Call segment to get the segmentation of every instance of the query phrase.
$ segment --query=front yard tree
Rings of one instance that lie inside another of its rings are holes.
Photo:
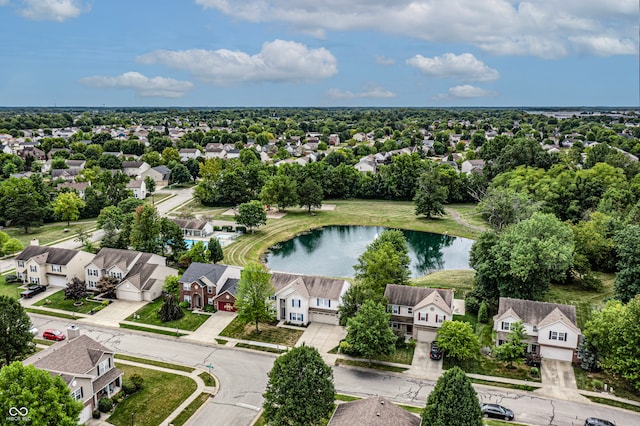
[[[324,362],[316,348],[304,345],[295,347],[275,360],[273,367],[268,374],[269,378],[264,396],[264,417],[268,424],[279,425],[318,425],[321,420],[329,417],[334,407],[335,392],[332,369]]]
[[[209,259],[211,263],[217,263],[223,260],[224,258],[223,250],[219,240],[215,237],[211,237],[208,243],[208,247]]]
[[[267,216],[262,202],[257,200],[253,200],[249,202],[241,204],[238,208],[238,213],[235,217],[235,221],[240,225],[246,226],[253,234],[253,228],[266,224]]]
[[[119,238],[118,237],[119,232],[123,224],[123,213],[121,209],[115,206],[107,206],[101,210],[97,220],[97,226],[104,231],[104,236],[101,242],[102,247],[120,248],[118,242]]]
[[[235,306],[237,310],[237,315],[239,320],[245,323],[254,323],[256,328],[256,332],[259,332],[259,322],[271,322],[274,318],[273,307],[269,300],[274,294],[275,290],[270,281],[270,275],[261,264],[254,262],[250,262],[245,266],[241,272],[239,281],[237,286]]]
[[[164,296],[163,304],[162,305],[158,312],[159,317],[162,322],[166,322],[176,320],[181,318],[185,315],[182,309],[178,304],[177,300],[174,294],[169,293]]]
[[[180,163],[178,163],[172,168],[170,176],[170,184],[182,184],[187,183],[191,181],[191,175],[187,167]]]
[[[151,195],[152,197],[152,203],[155,204],[154,199],[154,195],[156,188],[156,181],[150,176],[146,176],[144,179],[146,189],[147,193]]]
[[[351,285],[342,298],[342,302],[338,308],[339,316],[339,322],[341,326],[346,326],[349,319],[356,315],[365,301],[370,300],[381,303],[386,306],[387,302],[386,298],[364,283],[360,282],[356,282],[355,284]]]
[[[131,228],[130,237],[131,244],[135,250],[150,253],[156,253],[158,246],[158,242],[160,235],[159,217],[155,207],[146,204],[138,207],[134,214],[134,220]]]
[[[447,188],[440,183],[440,177],[433,166],[431,170],[424,173],[418,179],[416,191],[414,198],[416,216],[423,215],[430,220],[433,216],[441,216],[445,214],[444,203],[446,202],[448,194]]]
[[[476,393],[470,381],[463,371],[463,370],[456,366],[444,372],[438,380],[433,390],[429,396],[422,415],[422,426],[447,426],[451,425],[468,426],[483,426],[482,412],[480,404]]]
[[[29,411],[25,415],[28,424],[39,425],[74,426],[78,425],[79,417],[83,405],[80,401],[76,401],[71,394],[67,385],[59,375],[52,375],[48,371],[37,369],[31,365],[25,366],[20,362],[16,361],[0,370],[0,408],[4,416],[10,416],[12,407],[26,407]],[[22,424],[20,412],[16,421],[8,421],[4,424]]]
[[[177,276],[167,276],[165,279],[165,283],[163,287],[163,290],[167,293],[172,294],[174,297],[179,298],[180,290],[180,286],[179,277]]]
[[[298,193],[299,203],[300,207],[306,207],[310,213],[312,208],[320,209],[322,205],[322,201],[324,196],[322,186],[312,179],[308,177],[298,188]]]
[[[96,287],[103,297],[111,299],[116,299],[116,288],[119,283],[118,279],[109,275],[103,275],[97,283]]]
[[[16,300],[4,295],[0,295],[0,330],[3,330],[0,334],[0,367],[7,365],[14,361],[19,360],[30,354],[35,350],[35,346],[33,342],[33,334],[29,331],[31,322],[27,314],[21,304]],[[2,371],[7,368],[3,367]]]
[[[62,220],[67,222],[67,226],[69,226],[71,221],[76,221],[80,216],[80,210],[85,207],[85,202],[74,192],[68,192],[64,193],[60,193],[53,203],[53,208],[54,214]]]
[[[70,300],[79,301],[87,296],[88,293],[85,282],[81,280],[77,277],[73,277],[71,281],[67,283],[67,286],[64,291],[65,298]]]
[[[389,326],[391,314],[386,312],[385,306],[383,304],[371,301],[366,301],[355,316],[347,321],[347,333],[346,340],[351,346],[355,352],[368,359],[370,366],[372,357],[377,354],[388,355],[394,353],[397,337]]]
[[[401,231],[395,230],[386,230],[379,235],[372,243],[368,245],[366,251],[358,258],[358,264],[354,266],[356,272],[355,277],[360,280],[380,294],[384,293],[385,286],[390,283],[403,285],[408,284],[410,273],[409,268],[410,260],[406,241]]]
[[[509,368],[511,368],[514,362],[521,360],[527,346],[526,340],[528,336],[527,335],[522,321],[516,321],[518,322],[511,323],[509,332],[506,338],[506,342],[496,348],[496,357],[500,360],[507,363]]]
[[[625,303],[632,299],[635,295],[640,294],[640,225],[629,224],[615,234],[616,249],[618,254],[618,272],[616,275],[614,286],[615,290],[615,298]]]
[[[466,322],[456,321],[444,321],[437,332],[437,343],[439,348],[449,357],[462,361],[474,358],[479,352],[479,344],[477,335],[474,332],[470,324]]]
[[[267,205],[278,205],[278,210],[283,211],[288,207],[296,205],[298,202],[296,183],[293,179],[285,175],[275,175],[268,180],[264,185],[260,195],[262,202]]]

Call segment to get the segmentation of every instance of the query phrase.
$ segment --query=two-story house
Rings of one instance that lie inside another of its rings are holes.
[[[144,180],[140,179],[135,179],[128,182],[125,189],[132,191],[133,196],[138,199],[143,200],[147,197],[147,193],[146,184]]]
[[[68,329],[68,338],[66,342],[53,345],[30,358],[27,362],[32,361],[34,367],[47,371],[62,378],[68,386],[74,399],[83,403],[84,407],[80,415],[80,423],[85,423],[92,417],[92,413],[98,406],[99,399],[103,397],[111,397],[121,390],[123,372],[115,367],[114,358],[114,352],[84,334],[80,336],[78,327],[73,326]]]
[[[75,250],[44,246],[38,245],[38,240],[32,240],[31,244],[15,257],[15,263],[16,276],[21,280],[26,283],[38,284],[46,286],[66,287],[67,283],[75,277],[83,279],[84,275],[83,265],[90,261],[94,255],[86,252]]]
[[[494,317],[494,329],[496,333],[496,344],[500,345],[506,341],[512,323],[522,320],[527,336],[527,352],[538,354],[542,357],[570,362],[577,358],[577,349],[580,341],[581,331],[577,326],[575,306],[500,297],[499,302],[498,312]]]
[[[310,322],[317,322],[338,325],[338,309],[342,302],[342,297],[350,286],[349,282],[344,280],[317,276],[308,276],[288,273],[274,272],[270,278],[275,290],[273,301],[276,311],[277,319],[294,324],[306,325]]]
[[[430,342],[435,340],[437,331],[445,320],[452,320],[454,309],[454,291],[450,289],[440,289],[388,284],[384,294],[389,302],[388,308],[391,314],[391,327],[419,342]]]
[[[180,285],[180,300],[190,304],[191,309],[202,309],[206,306],[210,306],[218,310],[235,312],[235,295],[237,286],[240,276],[241,268],[235,266],[231,266],[218,264],[208,264],[193,262],[185,271],[179,281]]]
[[[146,172],[151,168],[149,164],[145,162],[139,161],[122,161],[122,171],[125,175],[135,178],[133,179],[140,178]]]
[[[90,262],[85,263],[84,270],[84,280],[88,289],[95,290],[101,277],[108,275],[115,278],[119,281],[116,291],[117,298],[122,300],[143,301],[151,301],[161,296],[165,278],[171,275],[178,275],[178,270],[166,266],[166,258],[156,254],[110,248],[102,248]]]

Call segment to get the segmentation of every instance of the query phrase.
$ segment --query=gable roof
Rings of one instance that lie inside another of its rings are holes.
[[[239,279],[233,278],[228,278],[225,282],[222,287],[218,292],[218,294],[221,294],[227,291],[233,295],[235,295],[236,292]]]
[[[454,291],[450,289],[441,289],[409,286],[393,284],[387,284],[384,295],[389,300],[389,304],[414,307],[417,305],[433,293],[436,292],[450,311],[453,300]]]
[[[102,248],[96,255],[92,261],[95,266],[101,269],[105,269],[117,266],[120,270],[124,272],[129,270],[131,264],[143,253],[137,251],[108,248]]]
[[[41,257],[35,260],[40,264],[47,263],[57,265],[66,265],[78,254],[77,250],[59,248],[53,247],[34,245],[29,245],[21,253],[16,256],[16,260],[25,261],[37,256]]]
[[[452,313],[451,306],[446,304],[446,303],[438,291],[434,291],[417,304],[414,309],[418,310],[419,309],[430,305],[434,305],[438,307],[445,312],[450,314]]]
[[[412,414],[383,397],[370,397],[372,398],[363,399],[340,404],[337,407],[327,426],[345,426],[358,425],[381,426],[418,426],[422,423],[420,417]]]
[[[123,161],[122,163],[122,167],[123,169],[128,168],[139,168],[145,163],[141,161]]]
[[[185,229],[195,229],[202,230],[206,226],[208,222],[204,220],[194,219],[185,219],[171,218],[170,220],[177,224],[180,228]]]
[[[568,318],[557,308],[553,309],[545,318],[538,323],[537,327],[540,329],[557,322],[561,322],[565,324],[571,328],[575,332],[579,334],[581,333],[580,329]]]
[[[106,353],[111,354],[114,352],[107,348],[86,335],[81,335],[60,345],[54,345],[51,351],[34,363],[35,367],[56,373],[72,375],[86,375],[91,369],[95,367],[100,359]]]
[[[271,283],[275,286],[276,293],[291,285],[303,296],[308,297],[319,297],[336,300],[340,299],[345,284],[345,280],[318,276],[311,276],[287,273],[273,272],[271,276]]]
[[[168,180],[170,175],[171,171],[167,166],[162,165],[151,168],[160,174],[162,175],[162,180]]]
[[[568,320],[570,324],[577,325],[575,306],[519,299],[500,297],[499,302],[498,312],[493,319],[500,319],[511,308],[522,320],[525,323],[537,326],[556,309]],[[556,312],[554,318],[560,318]]]
[[[216,285],[228,267],[226,265],[216,264],[209,264],[194,262],[189,265],[178,282],[183,283],[197,283],[203,287],[208,284],[201,280],[205,278]]]

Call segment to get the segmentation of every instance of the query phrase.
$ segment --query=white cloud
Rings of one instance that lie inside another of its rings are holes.
[[[385,57],[380,55],[376,55],[375,57],[375,61],[377,64],[384,65],[391,65],[395,64],[395,60],[391,58]]]
[[[590,37],[586,36],[582,37],[575,37],[571,39],[574,44],[585,52],[599,56],[623,55],[636,53],[637,49],[634,41],[629,39],[622,40],[603,35]]]
[[[343,91],[339,89],[330,89],[327,93],[330,98],[337,99],[351,99],[374,98],[392,98],[396,96],[396,94],[379,86],[375,85],[367,85],[362,92]]]
[[[4,6],[8,4],[9,2],[9,0],[0,0],[0,6]]]
[[[263,43],[260,53],[252,55],[241,51],[233,51],[225,49],[213,50],[196,49],[179,51],[159,50],[138,57],[138,61],[145,64],[160,63],[172,68],[188,71],[200,79],[215,85],[228,85],[243,82],[260,81],[283,82],[309,82],[331,77],[337,73],[337,62],[335,57],[325,48],[312,49],[302,44],[296,42],[280,40]]]
[[[22,0],[22,6],[17,11],[24,17],[33,20],[48,20],[62,22],[68,19],[78,17],[81,13],[90,9],[90,6],[85,4],[78,0]]]
[[[468,81],[492,81],[499,78],[499,72],[489,67],[470,53],[465,53],[458,55],[451,53],[446,53],[441,56],[437,56],[432,58],[425,57],[419,54],[407,60],[408,64],[420,70],[423,74],[440,78],[453,78]]]
[[[435,99],[465,99],[483,97],[489,97],[496,96],[497,93],[480,88],[475,86],[469,85],[460,85],[449,88],[447,94],[441,94],[436,96]]]
[[[190,90],[194,88],[193,83],[164,77],[149,77],[137,72],[127,72],[117,76],[93,76],[80,79],[78,83],[91,87],[105,88],[128,89],[134,90],[138,96],[145,97],[162,97],[175,98],[182,97]]]
[[[205,8],[214,9],[238,19],[253,22],[273,22],[289,24],[298,31],[322,37],[329,31],[371,30],[436,42],[468,43],[495,54],[512,55],[530,55],[545,58],[557,58],[573,53],[583,53],[583,45],[579,41],[581,37],[591,38],[605,34],[624,45],[631,43],[635,54],[638,50],[638,26],[637,17],[640,11],[637,0],[527,0],[521,1],[505,0],[327,0],[194,0]],[[629,49],[625,48],[615,51],[625,55]]]

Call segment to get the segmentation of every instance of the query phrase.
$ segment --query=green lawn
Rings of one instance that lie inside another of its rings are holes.
[[[198,375],[204,382],[205,386],[209,386],[214,387],[216,386],[216,382],[214,377],[210,374],[207,372],[203,372]]]
[[[283,349],[279,349],[275,348],[256,345],[239,342],[233,347],[242,348],[256,350],[264,352],[280,354],[285,352],[288,350]]]
[[[127,321],[130,321],[143,324],[147,324],[166,327],[174,329],[179,329],[191,331],[195,331],[199,327],[209,318],[209,315],[203,314],[197,314],[183,308],[184,316],[177,320],[165,322],[161,321],[157,313],[161,307],[163,302],[162,297],[145,305],[135,313],[140,318],[134,319],[133,315],[127,318]]]
[[[461,220],[471,225],[483,228],[489,228],[487,221],[483,219],[480,213],[477,208],[477,204],[452,204],[444,206],[456,211],[458,214]]]
[[[188,335],[185,333],[177,333],[173,330],[169,330],[159,329],[148,327],[134,325],[126,323],[119,323],[119,327],[122,328],[152,333],[177,337]]]
[[[219,335],[223,336],[243,340],[257,341],[261,342],[270,343],[286,346],[293,347],[304,331],[280,327],[268,324],[259,324],[260,332],[256,333],[254,324],[243,324],[236,316],[232,321]]]
[[[375,363],[375,360],[371,365],[366,361],[361,361],[339,358],[335,361],[337,365],[347,365],[368,368],[374,369],[401,373],[409,369],[407,368],[398,367]]]
[[[376,355],[371,359],[375,360],[380,361],[397,363],[411,365],[415,349],[415,346],[410,346],[406,348],[397,348],[392,355]]]
[[[457,223],[449,216],[429,220],[415,217],[414,206],[412,202],[387,201],[383,200],[325,200],[323,204],[332,204],[336,206],[335,210],[328,210],[316,211],[314,216],[310,215],[305,209],[293,208],[287,209],[287,213],[282,219],[268,219],[267,224],[257,229],[253,234],[249,233],[241,236],[235,242],[224,249],[225,263],[241,266],[252,260],[257,262],[261,255],[271,246],[281,241],[287,240],[300,233],[315,228],[330,225],[359,225],[392,227],[438,233],[443,233],[470,238],[476,237],[478,232]],[[198,213],[211,214],[220,209],[198,209]],[[215,219],[233,220],[231,216],[216,216]]]
[[[506,364],[491,357],[479,356],[479,359],[461,362],[445,356],[443,360],[443,368],[448,369],[458,365],[464,372],[490,376],[501,377],[537,382],[541,381],[539,377],[533,377],[529,375],[530,367],[523,364],[514,364],[513,368],[507,368]]]
[[[83,304],[79,307],[74,306],[74,300],[68,300],[64,299],[64,289],[52,294],[46,298],[35,303],[34,306],[41,306],[78,313],[87,314],[93,309],[103,305],[100,303],[83,300]],[[48,300],[52,303],[47,303]]]
[[[5,276],[0,276],[0,295],[1,295],[16,299],[19,298],[19,294],[22,290],[18,286],[22,284],[21,282],[11,283],[6,283]]]
[[[411,279],[411,283],[416,286],[438,288],[451,288],[455,290],[455,298],[462,299],[464,298],[465,293],[472,290],[475,274],[475,270],[446,270],[442,271],[438,271],[421,277]]]
[[[81,222],[72,222],[68,227],[66,222],[61,222],[49,224],[35,228],[29,228],[29,231],[26,235],[23,228],[6,228],[2,230],[12,238],[16,238],[22,242],[24,246],[29,245],[31,240],[35,238],[38,239],[40,245],[46,245],[58,240],[65,239],[75,238],[77,233],[82,229],[85,230],[91,229],[96,227],[96,220],[84,220]],[[68,231],[64,232],[66,228]]]
[[[161,367],[169,369],[177,370],[187,372],[191,372],[195,370],[195,368],[182,365],[164,362],[151,359],[132,356],[121,354],[116,354],[113,356],[117,359],[120,359],[135,362]]]
[[[75,320],[79,318],[71,314],[68,314],[57,312],[48,311],[34,308],[25,308],[25,311],[29,313],[33,313],[37,314],[50,316],[54,317],[67,319],[71,320]]]
[[[626,381],[605,372],[589,372],[582,369],[583,368],[575,367],[574,372],[578,389],[593,391],[602,391],[605,383],[610,387],[613,387],[615,395],[624,398],[640,402],[640,394],[636,391]]]
[[[203,392],[182,411],[176,418],[171,421],[171,424],[175,426],[181,426],[185,424],[193,415],[212,395],[208,393]]]
[[[109,423],[119,426],[128,426],[133,423],[137,426],[156,426],[164,420],[186,399],[198,388],[195,381],[188,377],[124,364],[117,364],[118,368],[124,371],[125,380],[133,374],[139,374],[144,378],[143,389],[139,392],[125,399],[115,407],[113,414],[108,419]]]

